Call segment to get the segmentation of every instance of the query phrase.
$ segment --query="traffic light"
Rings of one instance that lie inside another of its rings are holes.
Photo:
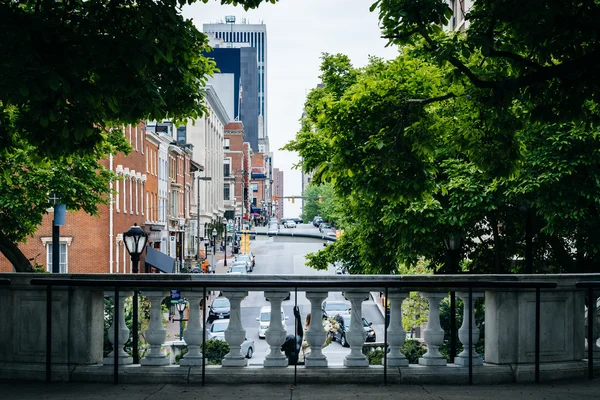
[[[292,196],[291,201],[293,203],[295,203],[295,197]]]

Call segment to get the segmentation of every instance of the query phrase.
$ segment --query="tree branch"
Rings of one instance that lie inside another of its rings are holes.
[[[405,102],[410,103],[416,103],[423,106],[431,103],[443,101],[448,99],[458,97],[453,93],[451,92],[444,95],[430,98],[426,99],[409,99]]]

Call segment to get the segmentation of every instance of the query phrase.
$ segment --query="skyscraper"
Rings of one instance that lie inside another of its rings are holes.
[[[253,150],[263,153],[268,153],[269,151],[267,128],[267,99],[266,95],[267,91],[267,45],[266,25],[262,24],[248,24],[244,18],[240,24],[235,24],[236,20],[234,16],[226,16],[225,22],[206,24],[203,25],[204,32],[210,36],[223,41],[226,47],[237,48],[251,47],[256,49],[258,83],[257,108],[258,142],[258,148]],[[248,128],[246,122],[244,127]]]

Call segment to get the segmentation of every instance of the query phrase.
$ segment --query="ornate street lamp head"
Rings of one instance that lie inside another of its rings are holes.
[[[130,256],[140,256],[143,252],[145,248],[148,238],[148,234],[137,225],[135,222],[134,224],[128,231],[123,234],[123,238],[125,243],[126,248]]]

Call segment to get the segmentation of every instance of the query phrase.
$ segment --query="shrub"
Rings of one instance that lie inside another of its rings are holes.
[[[230,350],[229,344],[227,342],[217,339],[210,339],[206,341],[205,350],[205,358],[208,364],[213,365],[219,365],[225,356]]]
[[[378,348],[367,353],[366,356],[369,361],[370,366],[371,365],[382,365],[382,361],[384,356],[383,350]]]
[[[420,357],[426,352],[426,348],[424,344],[423,344],[417,340],[413,339],[407,339],[401,348],[401,352],[405,355],[408,360],[410,364],[417,364]]]

